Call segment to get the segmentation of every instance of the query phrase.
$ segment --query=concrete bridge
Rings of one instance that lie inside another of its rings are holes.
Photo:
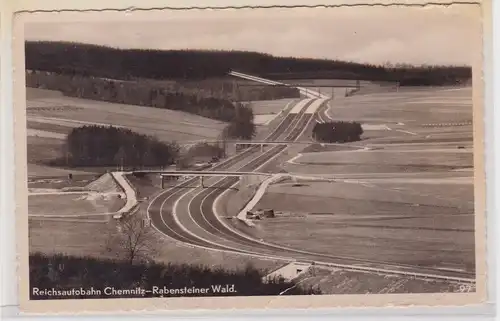
[[[200,187],[204,187],[204,177],[214,177],[219,176],[226,177],[231,176],[231,177],[254,176],[271,176],[271,173],[251,172],[240,172],[226,171],[228,172],[222,171],[162,171],[158,173],[160,173],[161,177],[161,188],[163,189],[165,185],[165,180],[169,178],[182,177],[190,176],[195,177],[199,177]]]

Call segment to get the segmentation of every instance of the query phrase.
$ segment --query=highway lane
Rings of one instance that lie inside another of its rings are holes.
[[[252,242],[236,234],[220,223],[219,219],[211,209],[213,205],[213,201],[224,191],[238,183],[239,177],[226,177],[218,181],[208,189],[202,189],[200,193],[194,195],[187,204],[187,216],[184,212],[178,219],[186,221],[180,225],[188,225],[196,229],[196,235],[201,236],[206,239],[215,237],[217,242],[227,244],[227,240],[231,241],[232,246],[239,249],[255,249],[255,242]],[[305,114],[306,107],[313,101],[308,101],[303,107],[301,111],[297,113],[287,115],[284,120],[266,140],[272,140],[278,138],[284,132],[284,141],[293,141],[300,134],[303,127],[310,121],[313,116],[312,114]],[[255,170],[264,164],[270,159],[285,150],[288,146],[275,146],[262,154],[258,155],[242,167],[237,170],[241,172],[249,172]],[[270,255],[275,254],[275,248],[267,248],[273,251],[265,251]],[[204,215],[207,211],[211,212],[211,216]],[[181,198],[188,195],[190,193],[185,193]],[[167,210],[168,214],[173,212]],[[258,250],[262,252],[263,248]],[[179,198],[176,202],[180,202]],[[286,127],[286,130],[282,130]]]

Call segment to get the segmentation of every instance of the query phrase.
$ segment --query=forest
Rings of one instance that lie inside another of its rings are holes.
[[[128,80],[140,78],[197,80],[211,78],[224,77],[231,69],[273,79],[300,78],[358,79],[362,80],[399,82],[404,86],[432,85],[436,86],[462,84],[471,80],[472,70],[469,66],[412,66],[408,65],[390,66],[382,66],[334,60],[285,57],[277,57],[263,53],[239,51],[170,50],[163,51],[159,50],[121,49],[85,44],[65,42],[25,42],[26,69],[45,71],[71,75],[79,75]]]

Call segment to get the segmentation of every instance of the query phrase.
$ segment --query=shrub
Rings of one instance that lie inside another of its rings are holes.
[[[218,159],[224,157],[224,149],[219,146],[216,145],[203,142],[204,143],[199,143],[191,147],[187,153],[186,157],[187,156],[190,158],[199,158]]]
[[[361,124],[356,122],[352,122],[336,121],[338,122],[316,123],[313,129],[313,138],[318,141],[322,142],[333,143],[342,143],[346,142],[359,141],[363,132]]]

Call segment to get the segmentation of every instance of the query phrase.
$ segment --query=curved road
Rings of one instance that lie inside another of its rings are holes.
[[[418,275],[438,279],[445,279],[463,282],[473,282],[476,275],[472,273],[444,270],[427,267],[397,264],[389,262],[368,260],[337,256],[294,249],[275,244],[270,244],[254,238],[225,224],[217,214],[215,208],[215,203],[218,197],[225,191],[238,183],[238,177],[210,178],[210,188],[194,189],[190,188],[197,178],[190,179],[161,193],[149,203],[147,212],[153,226],[160,232],[177,241],[189,245],[209,249],[277,259],[313,261],[322,264],[329,264],[354,270],[358,270],[409,275]],[[297,103],[305,106],[297,113],[288,113],[281,122],[265,140],[274,141],[279,139],[287,141],[295,141],[301,136],[313,119],[317,118],[326,100],[322,99],[311,99]],[[261,152],[258,146],[252,147],[218,164],[208,171],[225,170],[249,172],[258,170],[275,157],[285,150],[286,146],[278,145]],[[310,104],[320,104],[319,108],[313,113],[305,113]],[[236,170],[231,168],[238,166]]]

